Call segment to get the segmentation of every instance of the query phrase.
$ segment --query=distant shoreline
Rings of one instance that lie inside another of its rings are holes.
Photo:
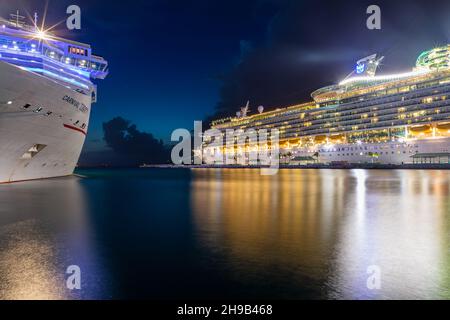
[[[342,164],[336,165],[314,164],[308,165],[280,165],[279,170],[302,169],[328,169],[333,170],[344,169],[356,169],[379,170],[450,170],[450,164],[405,164],[401,165],[381,164]],[[264,166],[240,166],[236,165],[230,166],[224,165],[220,166],[202,165],[173,165],[165,164],[163,165],[149,165],[138,167],[122,167],[106,166],[78,167],[77,169],[131,169],[135,168],[146,169],[221,169],[256,169],[269,168]]]

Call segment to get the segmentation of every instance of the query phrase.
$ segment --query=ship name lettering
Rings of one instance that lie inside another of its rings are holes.
[[[67,95],[66,94],[63,98],[63,102],[64,101],[70,104],[71,104],[77,108],[77,109],[83,113],[85,113],[89,110],[88,109],[85,104],[81,103],[73,98]]]
[[[77,107],[78,108],[80,104],[77,100],[74,99],[69,96],[68,97],[67,95],[63,97],[63,100]]]

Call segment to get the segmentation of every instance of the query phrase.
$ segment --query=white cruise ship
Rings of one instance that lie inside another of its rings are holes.
[[[28,180],[67,176],[72,174],[77,164],[89,127],[91,105],[96,102],[96,86],[92,81],[96,79],[104,79],[108,73],[108,63],[101,57],[93,55],[89,45],[63,39],[42,31],[38,27],[25,25],[18,15],[12,20],[0,19],[0,184]]]
[[[450,44],[423,52],[419,57],[413,70],[404,73],[377,75],[377,70],[384,58],[377,55],[370,56],[358,61],[355,69],[346,79],[337,84],[320,89],[312,93],[313,101],[289,107],[265,112],[263,107],[258,108],[259,113],[248,115],[248,106],[234,117],[216,120],[212,124],[212,128],[225,132],[225,130],[278,129],[280,134],[280,148],[281,163],[289,165],[318,163],[325,164],[358,164],[373,163],[398,165],[407,164],[450,164]],[[242,150],[252,149],[247,145],[236,146],[229,148],[208,148],[225,155],[228,159]],[[272,148],[268,144],[256,146],[263,149]]]

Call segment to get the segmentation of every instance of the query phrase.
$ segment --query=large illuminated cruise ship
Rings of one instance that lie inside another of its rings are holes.
[[[104,79],[107,75],[107,63],[103,58],[93,55],[89,45],[62,39],[45,32],[38,28],[36,19],[33,27],[23,24],[23,18],[16,14],[11,22],[0,18],[0,183],[64,176],[72,174],[79,158],[87,134],[92,103],[96,102],[96,87],[93,83],[92,79]]]
[[[414,69],[410,72],[388,75],[376,75],[376,71],[383,58],[376,55],[370,56],[357,62],[356,70],[339,84],[323,88],[312,93],[312,102],[267,112],[259,107],[260,114],[247,115],[247,108],[238,113],[236,117],[214,121],[211,126],[216,129],[279,129],[281,161],[287,164],[317,162],[326,164],[335,163],[372,163],[395,164],[422,163],[450,163],[450,45],[427,51],[421,54]],[[232,152],[225,148],[221,152]]]

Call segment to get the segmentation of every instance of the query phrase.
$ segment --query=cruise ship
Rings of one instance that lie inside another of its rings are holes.
[[[24,18],[18,14],[7,20],[0,17],[0,183],[66,176],[73,174],[76,166],[88,131],[91,106],[97,99],[97,90],[93,80],[104,79],[108,73],[108,63],[101,57],[93,54],[90,45],[64,39],[56,36],[37,27],[37,16],[32,26],[25,24]]]
[[[312,101],[297,105],[265,112],[261,106],[255,114],[250,114],[246,107],[234,117],[213,121],[211,127],[222,131],[242,129],[278,129],[280,133],[280,150],[281,164],[298,164],[319,163],[323,164],[344,163],[352,164],[369,163],[392,164],[433,163],[449,164],[450,160],[450,45],[425,51],[419,56],[415,67],[406,73],[378,75],[377,72],[384,58],[375,54],[357,61],[354,71],[338,84],[322,88],[312,93]],[[219,151],[225,154],[236,151],[223,148]],[[235,148],[247,148],[250,146],[235,146]],[[258,147],[271,148],[267,145]]]

